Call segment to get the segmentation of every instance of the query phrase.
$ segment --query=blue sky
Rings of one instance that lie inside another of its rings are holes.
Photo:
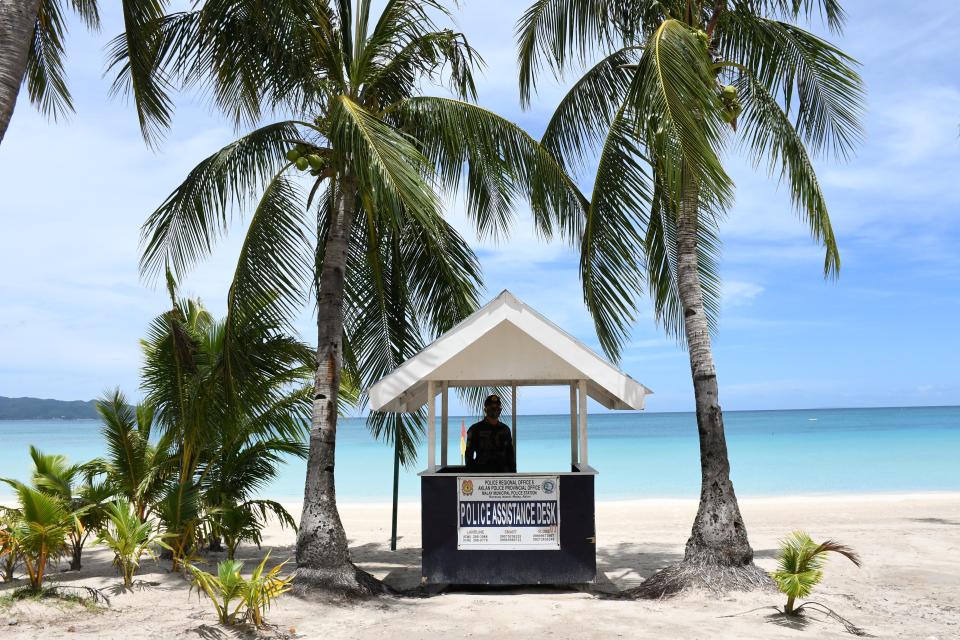
[[[771,181],[734,156],[728,162],[737,184],[737,203],[723,227],[724,306],[715,350],[724,409],[960,404],[960,340],[957,325],[960,314],[960,88],[955,69],[955,42],[947,36],[960,19],[960,6],[953,0],[918,3],[861,1],[846,3],[851,19],[838,44],[861,61],[868,91],[867,138],[854,159],[846,163],[817,162],[844,260],[840,280],[826,283],[821,276],[822,254],[790,211],[788,197]],[[68,122],[48,123],[22,97],[0,152],[0,395],[88,399],[117,384],[136,397],[139,361],[138,341],[150,319],[166,307],[163,291],[143,285],[137,274],[139,225],[194,164],[233,138],[234,132],[195,95],[180,95],[173,129],[159,151],[149,151],[141,141],[132,108],[108,96],[109,80],[104,78],[104,44],[120,29],[117,3],[106,1],[104,34],[89,35],[74,21],[69,39],[69,77],[78,112]],[[511,240],[495,245],[479,243],[453,204],[450,215],[478,250],[484,268],[488,299],[506,287],[588,344],[597,343],[581,301],[575,255],[567,246],[538,242],[523,215]],[[517,97],[513,24],[527,3],[507,0],[465,1],[457,21],[488,62],[480,88],[480,103],[514,119],[538,136],[565,85],[547,82],[530,110],[521,111]],[[648,311],[639,319],[621,364],[626,371],[656,391],[647,407],[654,411],[691,410],[693,403],[686,354],[659,331]],[[212,310],[221,314],[240,235],[235,232],[183,285],[185,293],[201,296]],[[564,390],[536,389],[521,393],[520,413],[564,413]],[[300,326],[309,341],[311,322],[305,317]]]

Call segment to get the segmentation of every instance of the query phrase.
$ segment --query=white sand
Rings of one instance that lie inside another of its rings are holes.
[[[787,624],[769,609],[727,617],[766,605],[782,604],[777,594],[737,594],[717,599],[705,592],[654,602],[605,599],[569,589],[531,588],[518,590],[461,590],[426,599],[383,598],[359,603],[322,603],[284,597],[267,616],[277,630],[304,638],[395,638],[405,640],[467,638],[800,638],[851,637],[836,623],[819,619]],[[797,527],[807,530],[815,539],[835,538],[859,551],[865,564],[860,570],[841,557],[833,558],[814,597],[878,637],[960,639],[960,493],[744,499],[740,503],[760,566],[770,569],[778,538]],[[110,608],[100,611],[48,603],[20,602],[0,610],[0,638],[222,638],[243,636],[217,626],[211,606],[188,594],[186,581],[148,560],[135,593],[119,593],[107,551],[94,547],[86,553],[83,571],[56,575],[61,584],[85,584],[112,591]],[[598,560],[603,579],[620,588],[635,586],[657,568],[680,557],[697,504],[689,500],[638,500],[598,503]],[[357,563],[401,589],[419,581],[419,504],[401,504],[399,552],[389,552],[389,504],[351,504],[340,507]],[[293,533],[271,529],[265,541],[277,561],[290,556]],[[255,548],[243,548],[241,555],[251,563],[260,556]],[[0,594],[10,587],[0,584]]]

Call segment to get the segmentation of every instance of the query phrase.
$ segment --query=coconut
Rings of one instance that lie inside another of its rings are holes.
[[[738,92],[735,86],[731,85],[725,85],[722,89],[722,93],[724,98],[730,100],[734,100],[738,97]]]
[[[296,149],[292,149],[288,151],[287,150],[286,155],[287,159],[292,162],[296,162],[300,155],[300,153]]]
[[[311,154],[307,156],[307,160],[311,168],[316,169],[320,169],[322,165],[322,161],[321,157],[315,154]]]
[[[299,157],[296,161],[296,167],[302,171],[308,169],[308,163],[307,159],[303,157]]]

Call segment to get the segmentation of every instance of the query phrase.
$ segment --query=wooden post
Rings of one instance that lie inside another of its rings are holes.
[[[436,434],[435,421],[436,417],[435,394],[435,389],[434,382],[431,380],[427,382],[428,408],[428,469],[433,472],[436,467]]]
[[[587,422],[587,389],[585,380],[579,380],[579,411],[580,461],[581,465],[588,465]]]
[[[514,457],[514,465],[516,468],[517,452],[517,387],[515,383],[511,388],[511,402],[512,422]]]
[[[578,464],[578,420],[577,397],[577,388],[576,383],[570,383],[570,433],[571,455],[571,466]]]
[[[445,381],[441,383],[442,387],[441,406],[441,449],[440,453],[441,463],[441,467],[446,467],[448,458],[448,382]]]

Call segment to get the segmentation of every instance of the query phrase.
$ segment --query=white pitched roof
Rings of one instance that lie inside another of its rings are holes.
[[[427,402],[427,381],[446,381],[452,386],[541,386],[563,384],[586,379],[588,395],[608,409],[643,409],[645,396],[653,392],[615,367],[506,290],[494,299],[372,386],[369,390],[370,408],[377,411],[414,412]]]

